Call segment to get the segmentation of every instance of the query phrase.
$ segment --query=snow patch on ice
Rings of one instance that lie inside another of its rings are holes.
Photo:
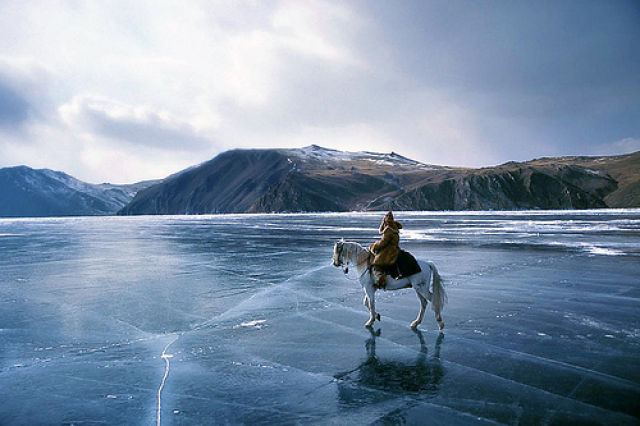
[[[625,255],[625,253],[621,251],[609,248],[594,246],[587,246],[586,250],[590,253],[596,255],[618,256]]]
[[[624,251],[608,247],[597,246],[592,244],[586,243],[577,243],[554,241],[550,241],[552,242],[533,244],[542,246],[546,245],[566,248],[580,251],[594,255],[621,256],[631,254]]]
[[[234,326],[234,328],[245,327],[253,327],[259,329],[266,326],[266,320],[262,319],[260,320],[255,320],[243,322],[236,326]]]
[[[640,337],[640,329],[622,329],[587,316],[583,316],[569,313],[564,315],[564,317],[573,323],[603,331],[608,333],[605,337],[612,338],[616,337],[610,333],[621,333],[631,338],[636,338]]]
[[[414,240],[418,240],[437,241],[442,239],[437,238],[430,235],[422,231],[420,231],[401,229],[400,234],[403,239]]]

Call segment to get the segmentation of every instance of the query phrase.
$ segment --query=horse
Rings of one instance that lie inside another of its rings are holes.
[[[415,320],[409,324],[411,328],[416,329],[423,319],[427,304],[430,300],[440,331],[444,328],[441,313],[447,300],[447,296],[442,283],[442,279],[434,263],[430,261],[417,261],[422,271],[415,274],[396,280],[388,275],[385,290],[396,290],[413,287],[420,302],[420,310]],[[355,242],[346,242],[342,240],[334,244],[333,263],[334,267],[342,267],[346,276],[350,264],[356,266],[359,281],[364,291],[363,305],[369,310],[370,316],[369,320],[365,323],[365,327],[371,327],[376,319],[380,322],[380,315],[376,312],[375,293],[377,289],[375,285],[376,279],[372,270],[372,264],[373,254],[366,248]]]

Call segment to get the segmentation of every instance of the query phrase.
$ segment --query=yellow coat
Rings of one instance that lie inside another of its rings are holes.
[[[403,228],[399,222],[393,221],[393,224],[382,224],[379,231],[382,236],[380,240],[370,245],[370,250],[375,256],[374,261],[374,265],[391,265],[396,262],[399,252],[399,229]]]

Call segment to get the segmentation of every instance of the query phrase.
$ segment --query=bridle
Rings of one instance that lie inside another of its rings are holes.
[[[345,243],[342,242],[338,243],[339,250],[337,260],[338,258],[339,265],[342,269],[344,274],[348,276],[349,266],[349,257],[347,257],[345,261],[344,258],[344,244]]]
[[[372,265],[370,265],[361,273],[359,277],[353,279],[348,276],[349,268],[349,257],[344,261],[344,243],[345,242],[341,241],[337,243],[338,252],[337,253],[337,259],[338,265],[335,266],[340,266],[347,279],[355,281],[360,279],[368,272],[370,272]],[[371,256],[370,251],[367,257],[362,263],[356,263],[356,267],[360,266],[366,262],[368,263]]]

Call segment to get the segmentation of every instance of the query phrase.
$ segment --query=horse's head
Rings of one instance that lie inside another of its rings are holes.
[[[341,240],[334,245],[333,260],[333,264],[335,267],[339,267],[343,265],[343,261],[344,261],[343,257],[344,247],[344,242],[345,241]]]

